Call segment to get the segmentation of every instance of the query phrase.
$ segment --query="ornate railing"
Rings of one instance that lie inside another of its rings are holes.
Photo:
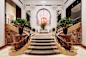
[[[62,35],[56,35],[56,38],[60,45],[66,49],[66,50],[70,50],[72,46],[70,39],[71,35],[66,36],[68,35],[60,36]]]

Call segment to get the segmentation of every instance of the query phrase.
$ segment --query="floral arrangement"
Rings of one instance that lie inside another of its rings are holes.
[[[44,31],[46,24],[47,26],[47,18],[46,17],[42,17],[41,20],[41,27]]]

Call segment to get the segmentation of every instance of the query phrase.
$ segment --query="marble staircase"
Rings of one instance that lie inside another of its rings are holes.
[[[30,38],[32,39],[31,42],[30,47],[28,49],[25,53],[26,54],[30,55],[28,54],[35,55],[47,55],[60,54],[60,52],[57,47],[55,42],[54,38],[47,34],[43,35],[45,34],[40,34],[38,35],[37,35],[33,37]]]

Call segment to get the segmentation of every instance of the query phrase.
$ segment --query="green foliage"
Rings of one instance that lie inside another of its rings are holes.
[[[73,20],[71,18],[67,17],[64,18],[59,21],[59,26],[63,27],[67,26],[65,27],[71,27],[69,26],[73,25]]]
[[[12,21],[12,23],[16,24],[14,25],[23,26],[30,26],[30,22],[29,22],[25,19],[17,18],[17,19]]]

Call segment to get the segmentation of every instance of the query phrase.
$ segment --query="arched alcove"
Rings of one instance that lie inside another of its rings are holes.
[[[51,14],[49,10],[45,8],[41,8],[43,9],[39,9],[37,12],[36,16],[37,20],[37,24],[40,25],[41,23],[42,18],[45,17],[47,20],[47,25],[50,25],[51,23]]]

